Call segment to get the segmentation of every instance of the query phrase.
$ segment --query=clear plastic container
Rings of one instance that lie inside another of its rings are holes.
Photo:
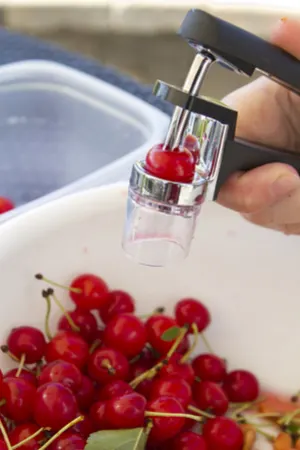
[[[45,202],[69,193],[92,187],[127,179],[133,163],[138,159],[142,158],[149,147],[163,139],[168,125],[168,116],[134,96],[105,82],[59,64],[43,61],[28,61],[6,65],[0,68],[0,195],[10,197],[17,206],[16,210],[0,216],[0,222]]]

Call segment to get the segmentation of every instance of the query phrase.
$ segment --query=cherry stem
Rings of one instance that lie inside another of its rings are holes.
[[[101,363],[101,367],[107,369],[108,373],[112,375],[116,374],[115,373],[115,370],[108,360],[103,360]]]
[[[80,294],[81,292],[82,294],[82,290],[78,288],[74,288],[62,285],[49,279],[44,277],[43,274],[39,273],[35,275],[35,278],[38,280],[42,280],[50,285],[63,289],[69,291]]]
[[[174,354],[188,330],[187,326],[181,329],[178,336],[163,361],[161,361],[154,365],[152,368],[145,372],[140,375],[130,382],[130,386],[134,389],[138,386],[138,384],[145,380],[146,379],[151,379],[156,376],[156,375],[161,369],[164,365],[168,364],[168,362],[172,355]]]
[[[191,326],[193,333],[194,337],[194,341],[190,348],[185,354],[180,361],[181,363],[185,363],[190,357],[193,353],[198,343],[199,334],[197,324],[195,323],[194,322]]]
[[[0,420],[0,430],[3,436],[3,438],[8,450],[12,450],[12,447],[8,437],[8,435],[1,419]]]
[[[195,421],[198,422],[203,422],[203,417],[198,416],[189,414],[181,413],[170,413],[166,412],[166,413],[151,411],[146,411],[145,413],[145,417],[154,417],[152,418],[159,417],[171,418],[173,417],[190,419]]]
[[[233,412],[232,417],[236,416],[241,413],[247,410],[253,406],[264,401],[264,398],[259,398],[252,402],[249,402],[245,403],[240,406],[234,411]]]
[[[89,349],[89,354],[91,354],[101,345],[101,341],[100,339],[96,339],[91,345]]]
[[[24,367],[25,362],[26,358],[26,354],[24,352],[21,356],[21,357],[18,369],[16,375],[16,377],[19,377]]]
[[[212,419],[216,417],[215,416],[199,409],[191,405],[189,405],[187,409],[190,411],[195,413],[206,418]]]
[[[15,355],[10,352],[7,345],[2,345],[0,348],[2,352],[9,356],[11,359],[19,364],[20,364],[20,359],[15,356]],[[23,366],[28,372],[33,373],[33,372],[28,366],[24,364]]]
[[[66,318],[73,332],[80,332],[80,328],[76,325],[69,313],[66,310],[62,304],[58,299],[55,293],[52,288],[52,290],[48,290],[49,296],[50,294],[53,300]]]
[[[38,430],[33,434],[29,436],[22,441],[13,446],[12,445],[12,450],[14,450],[24,445],[30,441],[31,440],[38,436],[41,432],[45,431],[45,428],[41,428]]]
[[[296,416],[300,414],[300,409],[296,409],[296,410],[289,414],[285,415],[282,419],[278,421],[278,424],[285,425],[289,425],[293,420]]]
[[[48,447],[61,435],[70,428],[71,428],[78,423],[84,420],[84,416],[80,416],[78,417],[66,425],[59,431],[46,442],[39,450],[44,450]]]
[[[206,337],[204,333],[200,333],[201,338],[203,342],[209,353],[213,355],[215,354]]]
[[[51,305],[50,296],[47,290],[43,290],[42,293],[42,295],[46,302],[46,312],[44,324],[45,332],[46,336],[49,341],[51,341],[53,337],[50,328],[50,324],[49,324],[51,312]]]

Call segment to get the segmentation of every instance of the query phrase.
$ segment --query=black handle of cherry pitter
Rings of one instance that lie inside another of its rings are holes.
[[[300,154],[294,152],[260,146],[253,143],[240,140],[234,140],[232,141],[227,141],[223,151],[223,156],[214,194],[214,199],[216,199],[221,187],[233,173],[241,171],[248,171],[266,164],[277,162],[283,163],[292,166],[300,175]],[[300,125],[300,115],[299,117],[299,127]]]
[[[193,9],[188,12],[178,33],[198,51],[206,50],[212,54],[220,64],[250,76],[257,70],[268,76],[297,94],[300,94],[300,61],[280,48],[234,25],[201,10]],[[300,154],[289,151],[264,147],[256,144],[240,140],[234,138],[235,124],[229,123],[229,137],[224,147],[222,161],[215,192],[215,199],[222,185],[235,171],[247,171],[266,164],[276,162],[284,163],[294,167],[300,174]],[[300,114],[299,116],[299,128],[300,126]]]

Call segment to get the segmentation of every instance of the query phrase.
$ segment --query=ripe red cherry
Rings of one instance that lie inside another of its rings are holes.
[[[90,357],[88,363],[88,371],[90,376],[96,381],[104,385],[114,380],[127,380],[129,373],[129,363],[125,356],[121,353],[116,350],[109,348],[100,348],[93,353]]]
[[[88,410],[94,401],[95,393],[95,388],[93,383],[91,379],[83,374],[81,384],[79,388],[75,394],[79,408],[83,411]]]
[[[218,418],[211,419],[206,422],[203,427],[203,435],[209,450],[241,450],[243,447],[243,434],[239,426],[236,422],[229,418],[223,417],[216,417]]]
[[[22,369],[21,373],[19,374],[18,378],[24,379],[26,380],[35,386],[37,386],[37,380],[36,376],[32,373],[25,369]],[[4,377],[5,379],[7,378],[16,377],[16,376],[18,372],[18,368],[14,368],[5,373]]]
[[[226,375],[226,365],[223,359],[219,358],[219,357],[212,354],[201,354],[194,359],[192,363],[193,368],[196,376],[200,378],[202,381],[206,381],[221,382],[223,381]]]
[[[23,327],[14,328],[9,335],[7,341],[8,350],[20,360],[23,354],[26,356],[25,361],[26,363],[31,364],[37,362],[43,358],[46,346],[46,342],[44,336],[42,332],[36,328],[28,326],[21,326]]]
[[[141,320],[132,314],[125,313],[114,317],[106,326],[103,337],[103,342],[107,347],[114,348],[129,358],[136,356],[143,350],[147,340],[146,328]]]
[[[105,305],[99,310],[99,314],[101,319],[104,324],[108,323],[112,318],[120,314],[127,313],[133,313],[135,309],[134,301],[130,294],[124,291],[120,290],[110,291],[107,295],[107,300]]]
[[[171,328],[178,326],[177,322],[172,318],[162,314],[152,315],[146,322],[145,325],[147,333],[148,339],[147,339],[149,343],[159,354],[164,355],[169,351],[174,343],[175,339],[172,341],[164,341],[162,338],[164,332]]]
[[[185,148],[181,150],[179,149],[169,150],[171,149],[165,149],[162,143],[151,148],[146,155],[145,164],[145,170],[150,174],[158,178],[170,181],[184,183],[189,183],[193,181],[195,170],[195,163],[194,158],[191,152]]]
[[[257,378],[251,373],[247,371],[243,370],[237,370],[233,371],[227,375],[224,381],[223,387],[228,397],[230,402],[238,403],[251,402],[257,399],[259,395],[259,384]]]
[[[42,385],[51,382],[55,382],[60,383],[71,390],[76,394],[80,388],[82,383],[82,375],[78,368],[74,364],[64,361],[58,360],[48,364],[43,368],[41,372],[38,380],[40,385]]]
[[[191,431],[185,431],[187,432],[182,432],[170,441],[168,446],[170,449],[177,450],[207,450],[207,446],[203,436],[200,435]]]
[[[175,310],[175,314],[178,325],[183,326],[186,324],[191,324],[196,323],[199,333],[203,332],[208,326],[211,322],[211,318],[208,310],[202,303],[195,299],[190,298],[183,299],[176,304]]]
[[[70,296],[78,308],[85,310],[99,309],[105,304],[107,300],[108,288],[107,284],[99,277],[95,275],[91,274],[82,274],[74,279],[71,284],[70,289]],[[81,292],[74,292],[75,289]]]
[[[70,390],[61,384],[57,383],[48,383],[38,388],[34,402],[32,402],[34,407],[34,418],[36,423],[42,427],[48,427],[55,431],[57,431],[76,418],[78,412],[78,408],[75,396]]]
[[[0,197],[0,214],[6,213],[7,212],[15,208],[15,206],[13,202],[9,199],[5,197]]]
[[[88,345],[78,334],[65,331],[60,331],[47,345],[45,354],[45,358],[47,362],[52,362],[57,360],[61,360],[66,361],[72,363],[81,369],[86,363],[88,359],[89,355],[89,349]]]
[[[108,400],[117,397],[123,396],[134,392],[132,388],[129,384],[122,380],[114,380],[107,384],[101,389],[100,390],[97,395],[97,400],[102,401]]]
[[[135,392],[122,396],[113,398],[107,402],[106,407],[106,419],[109,425],[113,429],[128,429],[142,427],[144,423],[144,418],[145,410],[147,402],[145,398],[141,395]]]
[[[106,417],[106,405],[107,403],[103,401],[100,401],[93,404],[90,409],[89,416],[94,427],[96,431],[109,429],[108,422],[107,424]]]
[[[90,343],[94,340],[97,333],[98,325],[95,316],[89,311],[82,310],[77,309],[68,313],[74,322],[80,329],[79,333],[83,339]],[[63,315],[58,323],[58,330],[72,331],[72,328],[65,315]]]
[[[174,376],[166,376],[158,379],[154,381],[151,391],[150,399],[154,399],[163,396],[172,397],[176,398],[185,408],[189,404],[192,398],[192,391],[191,387],[184,379]]]
[[[86,440],[84,438],[77,434],[73,432],[67,431],[60,436],[49,446],[49,450],[84,450],[86,444]]]
[[[146,407],[147,411],[157,412],[166,414],[166,417],[153,417],[151,418],[153,426],[150,433],[150,442],[160,443],[164,442],[172,438],[178,434],[183,428],[185,424],[185,419],[181,417],[168,417],[168,413],[175,414],[184,414],[185,410],[179,401],[172,397],[160,397],[156,399],[149,402]]]
[[[20,378],[15,378],[12,377],[3,379],[2,392],[2,397],[6,402],[2,409],[4,415],[10,419],[17,423],[28,421],[32,418],[33,412],[33,404],[36,394],[36,390],[35,386],[27,380]]]
[[[224,415],[227,411],[229,406],[229,402],[221,386],[213,382],[207,381],[201,382],[196,382],[193,387],[193,397],[196,404],[201,410],[208,411],[215,415],[219,416]]]
[[[20,425],[15,428],[10,432],[8,436],[10,442],[12,446],[16,445],[34,434],[40,429],[36,424],[32,423],[27,423]],[[38,450],[40,447],[40,443],[45,437],[43,431],[35,437],[31,439],[26,443],[19,447],[17,447],[21,450]]]
[[[183,379],[192,386],[195,378],[195,374],[191,364],[187,363],[181,363],[182,355],[179,353],[175,352],[171,357],[167,365],[163,366],[160,372],[161,376],[169,375],[170,376],[175,376]]]

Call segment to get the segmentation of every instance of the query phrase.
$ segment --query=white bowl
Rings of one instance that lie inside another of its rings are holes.
[[[230,367],[250,369],[258,375],[264,385],[273,390],[290,394],[299,390],[300,364],[298,356],[300,345],[300,313],[299,278],[300,238],[288,237],[252,226],[235,214],[215,204],[206,204],[199,221],[191,255],[182,265],[168,270],[138,266],[126,258],[121,248],[121,240],[127,192],[127,186],[122,184],[94,189],[57,200],[9,221],[0,227],[0,284],[1,288],[0,341],[4,343],[7,334],[13,326],[29,324],[42,327],[45,313],[45,305],[40,293],[44,283],[34,279],[34,274],[39,272],[61,283],[67,283],[77,274],[88,271],[104,277],[112,288],[120,288],[130,291],[136,299],[139,312],[149,312],[159,305],[166,305],[171,312],[176,301],[184,296],[195,296],[202,300],[211,310],[213,321],[206,335],[215,351],[229,360]],[[0,368],[10,367],[8,360],[3,354],[0,361]],[[58,294],[65,302],[69,302],[67,294],[63,290]]]

